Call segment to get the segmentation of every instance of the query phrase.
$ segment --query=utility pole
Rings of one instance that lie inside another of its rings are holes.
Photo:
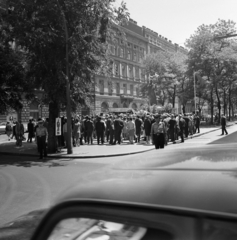
[[[72,131],[71,112],[71,108],[70,89],[70,79],[69,66],[69,62],[68,43],[68,32],[67,23],[64,12],[63,11],[58,1],[58,5],[62,14],[63,18],[64,26],[66,41],[66,90],[67,108],[66,110],[67,114],[67,154],[71,154],[73,153],[72,142]]]

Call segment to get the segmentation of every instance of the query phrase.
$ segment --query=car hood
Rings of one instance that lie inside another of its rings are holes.
[[[199,155],[184,151],[184,156],[177,157],[170,162],[170,158],[166,157],[163,161],[157,160],[157,153],[147,153],[140,156],[140,158],[135,156],[115,166],[111,169],[107,169],[102,172],[90,174],[74,187],[67,191],[59,198],[58,202],[76,199],[104,200],[109,201],[127,202],[137,204],[160,205],[164,206],[203,210],[227,213],[237,213],[237,162],[230,155],[226,158],[221,155],[222,153],[215,150],[214,158],[210,159],[205,157],[202,153],[206,151],[202,149]],[[231,152],[233,156],[237,152]],[[225,152],[230,154],[230,150]],[[152,156],[156,156],[155,160]]]

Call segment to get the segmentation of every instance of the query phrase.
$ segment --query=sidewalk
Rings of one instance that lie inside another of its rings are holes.
[[[120,145],[110,145],[106,143],[103,145],[97,145],[95,140],[93,145],[83,145],[79,147],[73,147],[73,154],[67,154],[67,149],[62,149],[61,153],[48,154],[48,158],[92,158],[107,157],[111,157],[127,155],[140,153],[150,151],[154,149],[154,145],[147,145],[145,142],[141,141],[141,143],[131,145],[126,141]],[[30,156],[39,157],[37,150],[36,142],[32,143],[23,142],[23,147],[19,148],[15,146],[15,140],[7,141],[6,135],[2,135],[0,143],[0,154],[12,155],[23,156]],[[197,137],[220,129],[219,125],[218,127],[208,128],[200,128],[200,132],[192,136]],[[236,124],[233,122],[228,124],[228,126]],[[169,142],[168,145],[173,143]],[[4,137],[5,136],[5,140]]]

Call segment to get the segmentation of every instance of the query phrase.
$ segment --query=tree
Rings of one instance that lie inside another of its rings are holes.
[[[195,33],[187,40],[186,45],[190,50],[188,62],[189,72],[192,73],[197,71],[208,80],[208,91],[200,91],[200,98],[208,98],[205,94],[209,93],[210,94],[209,98],[211,103],[211,108],[212,116],[213,118],[213,103],[216,99],[219,112],[219,120],[220,118],[222,101],[224,104],[224,108],[226,108],[226,94],[230,85],[226,79],[233,79],[235,71],[229,71],[232,65],[236,65],[236,53],[234,41],[222,38],[220,39],[214,37],[219,36],[224,36],[230,34],[236,33],[235,23],[232,21],[218,20],[215,24],[205,25],[200,26]]]
[[[22,107],[22,95],[30,90],[29,85],[25,77],[26,69],[25,71],[26,61],[26,57],[24,51],[22,51],[13,44],[6,41],[6,36],[3,30],[2,20],[1,18],[0,27],[0,113],[4,113],[10,108],[17,110],[20,110]]]
[[[60,106],[66,104],[66,84],[69,80],[70,90],[70,97],[74,105],[78,103],[85,104],[85,98],[91,95],[91,87],[94,83],[93,75],[104,70],[103,66],[108,66],[108,41],[112,39],[115,33],[112,30],[112,26],[119,28],[119,24],[127,19],[128,14],[124,3],[118,8],[112,7],[113,0],[87,0],[83,1],[75,0],[51,0],[53,1],[41,0],[28,1],[26,0],[8,0],[8,3],[11,8],[10,14],[5,14],[4,18],[6,22],[5,30],[7,33],[9,41],[13,41],[28,53],[29,67],[27,76],[37,88],[42,88],[46,95],[45,102],[49,104],[49,152],[55,152],[56,148],[56,141],[54,132],[55,126],[55,118],[59,116]],[[68,57],[66,56],[65,49],[66,45],[68,49]],[[70,69],[67,75],[67,65]],[[67,33],[67,38],[64,33]]]

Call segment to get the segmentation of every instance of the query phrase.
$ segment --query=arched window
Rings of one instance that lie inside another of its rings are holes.
[[[118,104],[117,103],[113,103],[113,108],[118,108]]]
[[[101,105],[101,112],[104,113],[109,111],[109,107],[107,102],[103,102]]]

